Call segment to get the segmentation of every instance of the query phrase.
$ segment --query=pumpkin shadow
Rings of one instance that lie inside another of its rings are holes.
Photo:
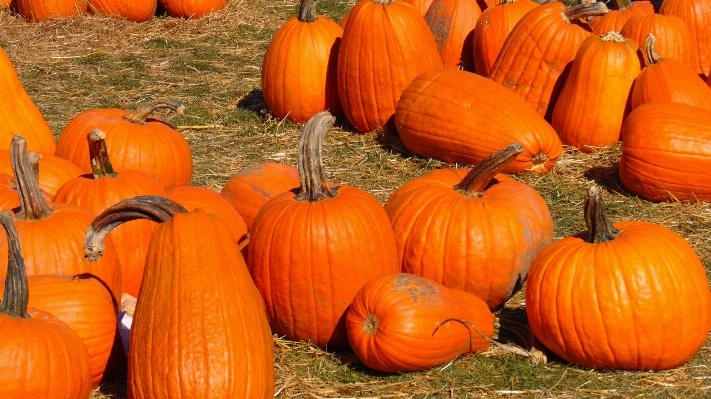
[[[613,164],[605,166],[596,166],[586,170],[583,174],[584,177],[595,182],[599,186],[603,187],[610,192],[620,194],[626,196],[633,196],[633,194],[628,191],[622,183],[619,177],[619,162],[614,162]]]
[[[399,155],[405,158],[412,158],[417,156],[409,152],[400,138],[393,121],[393,123],[389,123],[384,127],[375,131],[374,134],[374,140],[380,145],[381,149],[391,154]],[[426,159],[426,156],[421,158]]]
[[[236,108],[253,112],[259,115],[262,115],[269,112],[262,90],[258,89],[254,89],[239,100]]]

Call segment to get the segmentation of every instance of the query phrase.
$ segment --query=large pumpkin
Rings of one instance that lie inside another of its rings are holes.
[[[125,200],[99,215],[87,232],[85,251],[91,262],[103,253],[103,239],[112,228],[123,222],[139,218],[145,218],[161,223],[152,236],[143,280],[132,323],[128,364],[128,396],[133,399],[180,398],[274,398],[273,340],[264,312],[264,305],[251,279],[241,255],[224,222],[216,216],[197,209],[189,213],[178,204],[165,198],[148,196]]]
[[[649,34],[653,34],[657,39],[656,47],[660,56],[676,59],[686,66],[692,69],[694,68],[695,57],[693,43],[693,37],[682,20],[674,16],[666,16],[659,14],[653,14],[651,15],[633,15],[625,24],[619,32],[625,37],[639,43],[643,43]],[[639,56],[641,65],[644,65],[644,58],[640,51]]]
[[[683,21],[690,32],[693,41],[692,50],[693,54],[692,59],[695,64],[690,67],[698,74],[704,76],[711,76],[711,35],[709,31],[711,24],[711,3],[707,0],[664,0],[659,10],[660,14],[668,16],[675,16],[679,18]]]
[[[209,13],[223,9],[227,5],[227,0],[157,0],[160,4],[167,12],[171,17],[178,18],[198,19]]]
[[[16,5],[19,13],[26,21],[37,22],[47,19],[56,18],[75,15],[83,13],[87,11],[88,4],[87,0],[16,0]]]
[[[478,19],[481,14],[481,10],[476,0],[434,0],[430,7],[425,15],[425,19],[431,30],[438,47],[445,68],[459,69],[474,72],[473,48],[473,33]]]
[[[607,33],[611,31],[619,32],[627,21],[634,15],[650,15],[654,13],[654,9],[649,1],[614,0],[616,10],[611,10],[605,15],[593,18],[589,23],[594,33],[599,35]]]
[[[192,176],[192,154],[188,143],[178,131],[168,124],[157,119],[149,118],[150,113],[162,108],[169,108],[181,116],[184,111],[183,105],[174,101],[158,101],[138,107],[134,112],[112,108],[108,109],[96,109],[83,112],[78,115],[66,126],[59,139],[57,146],[57,156],[64,158],[81,167],[85,173],[92,173],[89,150],[85,143],[87,136],[93,128],[97,128],[105,132],[109,155],[115,169],[120,171],[124,170],[135,169],[145,172],[157,180],[165,189],[189,184]]]
[[[377,200],[367,192],[347,185],[331,185],[326,181],[322,163],[322,142],[326,132],[336,119],[324,111],[316,115],[307,123],[300,141],[298,164],[301,181],[300,190],[285,192],[268,201],[258,213],[251,232],[248,258],[250,272],[266,303],[267,315],[274,333],[283,335],[292,340],[310,341],[319,346],[334,350],[348,348],[348,343],[345,326],[345,314],[357,291],[373,278],[400,271],[392,229],[386,212]]]
[[[454,163],[475,164],[514,141],[519,143],[526,149],[503,171],[512,172],[533,171],[537,173],[544,173],[551,169],[562,152],[562,146],[556,133],[544,119],[529,107],[520,97],[493,81],[471,73],[455,70],[439,70],[419,75],[404,92],[398,105],[395,117],[397,129],[404,144],[410,152]]]
[[[108,14],[118,16],[134,22],[143,22],[151,20],[156,12],[157,4],[157,0],[88,0],[89,10],[96,13]]]
[[[604,369],[661,370],[677,367],[687,362],[706,341],[711,325],[711,296],[705,271],[697,255],[683,238],[663,226],[641,221],[631,221],[612,224],[605,216],[599,187],[592,186],[585,199],[585,219],[589,230],[566,238],[550,246],[539,255],[531,268],[526,291],[526,309],[531,329],[538,340],[561,358],[580,366]]]

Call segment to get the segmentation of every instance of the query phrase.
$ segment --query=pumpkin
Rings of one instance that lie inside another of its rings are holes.
[[[463,354],[486,350],[490,343],[485,337],[493,337],[495,317],[481,299],[461,291],[452,290],[438,283],[413,275],[398,273],[375,278],[363,287],[356,295],[349,309],[346,320],[348,335],[351,346],[361,362],[372,369],[388,373],[393,373],[424,370],[443,364]]]
[[[485,9],[477,21],[474,31],[472,43],[473,47],[473,57],[476,73],[485,77],[489,75],[496,60],[503,47],[504,43],[518,21],[529,11],[539,6],[536,2],[529,0],[503,0],[497,5]]]
[[[104,251],[103,240],[111,229],[127,221],[144,218],[160,223],[152,236],[143,279],[131,329],[127,384],[128,396],[135,399],[167,397],[196,398],[274,398],[274,380],[273,340],[264,312],[264,305],[251,279],[241,255],[224,222],[218,217],[199,209],[189,212],[173,201],[162,197],[146,196],[124,200],[98,216],[88,230],[84,247],[89,261],[95,261]]]
[[[616,6],[614,10],[609,10],[607,14],[597,17],[593,17],[589,24],[595,34],[601,35],[612,31],[619,32],[627,21],[634,15],[651,15],[655,13],[650,1],[613,0]]]
[[[105,143],[106,134],[98,129],[93,129],[87,137],[92,173],[78,177],[67,182],[59,189],[54,199],[55,201],[78,205],[89,210],[96,216],[111,206],[124,199],[142,195],[166,196],[166,192],[156,180],[144,172],[133,170],[114,171]],[[137,298],[141,282],[150,238],[157,224],[146,220],[140,220],[122,225],[111,232],[110,237],[116,247],[121,268],[122,284],[121,291]]]
[[[692,61],[695,64],[689,67],[698,74],[704,76],[711,76],[711,35],[709,35],[709,26],[711,26],[711,3],[706,0],[665,0],[659,9],[659,13],[666,16],[675,16],[679,18],[684,22],[690,33],[692,40]]]
[[[299,187],[300,182],[297,168],[278,163],[259,163],[242,168],[225,184],[220,193],[233,207],[240,214],[247,226],[249,232],[252,228],[253,222],[259,210],[269,199],[283,192]]]
[[[585,199],[585,219],[589,230],[566,238],[548,247],[535,260],[530,272],[526,292],[526,309],[531,329],[536,337],[550,350],[565,360],[581,366],[601,369],[662,370],[677,367],[687,362],[704,345],[711,326],[711,296],[705,271],[697,255],[684,239],[665,227],[642,221],[629,221],[612,224],[606,217],[599,187],[591,186]]]
[[[11,141],[15,134],[23,135],[28,142],[28,147],[30,151],[51,155],[55,153],[56,146],[53,133],[37,107],[27,93],[18,77],[12,64],[3,49],[0,47],[0,91],[3,95],[3,99],[0,105],[0,128],[0,151],[9,149]]]
[[[267,316],[273,332],[292,340],[311,341],[317,346],[335,350],[348,348],[348,341],[345,326],[345,312],[360,288],[375,277],[401,271],[398,263],[393,233],[387,214],[378,201],[369,193],[347,185],[331,185],[326,181],[322,161],[322,142],[327,130],[336,119],[325,111],[316,115],[306,124],[299,143],[298,165],[301,182],[300,190],[285,192],[269,200],[258,213],[251,232],[248,257],[250,273],[265,302]]]
[[[19,13],[25,21],[38,22],[47,19],[56,18],[75,15],[83,13],[87,11],[88,4],[87,0],[16,0],[16,5]]]
[[[11,151],[15,180],[19,194],[21,206],[13,217],[22,243],[24,261],[29,275],[67,275],[90,274],[98,279],[108,287],[118,304],[121,292],[121,269],[116,251],[112,241],[108,241],[106,257],[99,262],[91,264],[85,261],[81,248],[86,230],[95,216],[91,211],[77,205],[45,201],[38,186],[29,162],[26,143],[21,136],[16,136],[13,140]],[[0,279],[5,278],[4,259],[8,249],[3,233],[0,231]]]
[[[623,121],[629,111],[629,98],[633,83],[640,71],[640,65],[636,54],[637,44],[616,32],[612,31],[605,34],[592,36],[584,41],[575,57],[570,74],[556,103],[552,117],[552,126],[559,135],[563,144],[574,146],[584,152],[594,151],[596,147],[602,147],[619,141]]]
[[[38,160],[38,167],[39,173],[36,178],[42,191],[50,196],[54,196],[60,187],[68,181],[85,173],[78,166],[62,158],[52,155],[41,155]],[[12,175],[13,171],[9,149],[8,151],[0,151],[0,174]]]
[[[631,113],[623,126],[623,145],[619,168],[620,179],[627,189],[640,196],[653,201],[675,201],[680,200],[701,201],[711,201],[711,180],[708,176],[711,165],[711,111],[684,104],[670,103],[652,103],[640,106]]]
[[[11,175],[4,174],[0,174],[0,210],[12,210],[19,207],[20,205],[19,191]],[[38,180],[40,155],[35,153],[29,153],[28,156],[30,162],[30,166],[35,177]],[[53,201],[53,196],[41,190],[42,195],[46,201]]]
[[[471,169],[439,169],[407,182],[393,193],[385,205],[395,233],[396,244],[403,271],[434,281],[452,289],[465,291],[484,300],[491,309],[498,309],[522,286],[532,261],[553,239],[553,220],[545,202],[534,188],[498,173],[525,149],[516,142],[488,157]]]
[[[398,104],[396,115],[396,127],[405,146],[410,152],[454,163],[475,164],[514,141],[518,142],[526,149],[503,171],[508,172],[532,171],[538,173],[544,173],[551,169],[562,152],[562,146],[555,132],[545,120],[528,106],[520,97],[493,81],[468,72],[453,70],[440,70],[422,74],[405,90]]]
[[[420,14],[410,5],[392,0],[368,0],[357,3],[350,13],[347,26],[344,31],[339,51],[337,73],[339,95],[344,112],[348,120],[359,133],[370,132],[391,122],[400,96],[412,80],[421,73],[442,68],[443,64],[437,46],[427,25]]]
[[[34,308],[28,308],[29,289],[19,236],[9,212],[0,212],[0,223],[4,228],[6,240],[5,246],[10,248],[8,252],[7,267],[3,272],[7,277],[0,309],[0,353],[4,354],[0,360],[0,398],[45,398],[49,399],[88,398],[90,393],[92,384],[91,377],[92,372],[88,352],[82,340],[68,325],[47,312]]]
[[[666,16],[658,14],[651,15],[636,15],[631,17],[619,32],[625,37],[639,43],[643,43],[647,36],[651,34],[658,38],[657,45],[657,50],[661,57],[676,59],[686,66],[690,68],[694,67],[692,36],[682,20],[674,16]],[[644,58],[640,51],[639,56],[640,64],[644,66]]]
[[[402,0],[403,3],[406,3],[411,5],[423,16],[425,15],[431,6],[433,2],[433,0]]]
[[[43,276],[28,276],[29,299],[28,306],[47,312],[65,323],[79,336],[86,346],[90,360],[92,375],[92,387],[98,387],[103,377],[112,348],[116,331],[116,314],[113,300],[110,293],[102,283],[96,279],[86,275],[72,276]]]
[[[227,5],[227,0],[158,0],[159,4],[164,8],[171,17],[178,18],[198,19],[209,13],[223,9]]]
[[[687,104],[711,111],[711,88],[700,79],[696,73],[677,60],[670,58],[662,58],[656,50],[656,37],[651,33],[644,41],[644,52],[647,65],[637,78],[632,92],[631,101],[632,110],[646,103],[659,102],[670,102]]]
[[[316,16],[316,0],[301,0],[298,17],[291,18],[275,33],[267,48],[261,70],[262,88],[265,101],[269,109],[276,118],[290,120],[296,123],[305,123],[318,112],[328,110],[334,114],[340,114],[341,108],[338,92],[336,71],[340,41],[343,31],[336,23],[324,16]]]
[[[133,112],[117,109],[96,109],[83,112],[71,120],[62,133],[57,144],[57,155],[77,165],[86,173],[92,173],[88,148],[85,144],[87,135],[96,127],[106,133],[106,143],[113,166],[117,171],[136,169],[151,175],[166,189],[189,184],[192,177],[192,155],[189,145],[183,136],[171,126],[157,119],[147,117],[153,112],[162,108],[167,108],[182,116],[185,107],[176,101],[156,101],[139,107]]]
[[[92,12],[113,15],[124,18],[130,21],[139,22],[143,22],[151,20],[156,12],[157,4],[157,0],[88,0],[88,7]]]
[[[582,42],[592,34],[580,25],[573,23],[576,19],[605,14],[607,9],[604,3],[598,2],[578,5],[566,8],[564,4],[556,1],[535,8],[522,17],[508,36],[504,45],[489,74],[490,79],[505,86],[519,95],[535,110],[542,116],[550,116],[567,74],[568,69]]]
[[[477,21],[482,12],[475,0],[434,0],[432,4],[425,15],[425,19],[431,30],[438,47],[445,68],[460,69],[474,72],[473,49],[473,32]]]

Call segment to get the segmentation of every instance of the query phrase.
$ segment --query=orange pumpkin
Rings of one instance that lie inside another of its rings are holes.
[[[433,2],[433,0],[402,0],[403,3],[406,3],[411,5],[423,16],[426,14],[430,7]]]
[[[530,271],[526,292],[526,309],[531,329],[538,340],[560,357],[579,366],[604,369],[661,370],[677,367],[687,362],[704,345],[711,326],[711,296],[705,271],[696,253],[683,238],[663,226],[641,221],[628,221],[613,224],[606,218],[599,188],[593,185],[585,199],[585,219],[589,230],[566,238],[548,247],[536,259]]]
[[[425,15],[425,19],[431,30],[438,47],[445,68],[460,69],[474,72],[473,47],[473,32],[477,21],[482,12],[475,0],[434,0],[432,4]]]
[[[159,4],[165,9],[170,16],[175,18],[198,19],[212,12],[222,10],[226,5],[228,0],[158,0]]]
[[[627,21],[634,15],[650,15],[654,14],[654,10],[649,1],[613,0],[616,6],[614,10],[610,10],[607,14],[597,17],[593,17],[589,24],[595,34],[601,35],[612,31],[619,32]]]
[[[109,14],[121,17],[133,22],[143,22],[151,20],[156,12],[157,4],[157,0],[88,0],[88,6],[89,10],[95,13]]]
[[[19,13],[23,19],[32,22],[38,22],[47,19],[56,18],[75,15],[83,13],[87,11],[88,4],[87,0],[16,0],[16,5]]]
[[[85,173],[78,166],[62,158],[52,155],[41,155],[38,161],[38,167],[39,173],[37,177],[40,189],[51,197],[56,194],[59,188],[68,181]],[[9,151],[0,151],[0,174],[12,175],[13,172],[11,159]]]
[[[709,26],[711,26],[711,3],[707,0],[665,0],[659,9],[659,13],[666,16],[675,16],[679,18],[684,22],[690,33],[692,40],[692,62],[695,63],[689,67],[701,76],[711,76],[711,34],[709,34]]]
[[[653,34],[657,39],[657,50],[661,57],[676,59],[686,66],[693,69],[694,65],[693,39],[688,29],[682,20],[674,16],[666,16],[658,14],[651,15],[636,15],[631,17],[624,25],[620,32],[625,37],[639,43],[644,43],[644,41],[649,34]],[[641,52],[639,54],[640,64],[644,66],[644,58]]]

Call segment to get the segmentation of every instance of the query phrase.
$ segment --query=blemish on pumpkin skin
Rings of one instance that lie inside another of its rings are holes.
[[[266,190],[258,184],[255,183],[251,185],[251,186],[253,190],[262,194],[266,197],[271,198],[272,194],[272,193]]]
[[[437,17],[439,13],[438,11],[443,8],[443,4],[439,1],[432,4],[426,15],[426,22],[430,28],[434,38],[437,43],[438,50],[442,51],[444,45],[451,31],[452,25],[452,20],[442,16]]]
[[[440,297],[436,295],[436,288],[427,280],[421,279],[404,273],[395,277],[394,282],[394,291],[407,293],[413,302],[425,306],[433,305],[431,301]],[[421,300],[426,299],[425,302]]]

